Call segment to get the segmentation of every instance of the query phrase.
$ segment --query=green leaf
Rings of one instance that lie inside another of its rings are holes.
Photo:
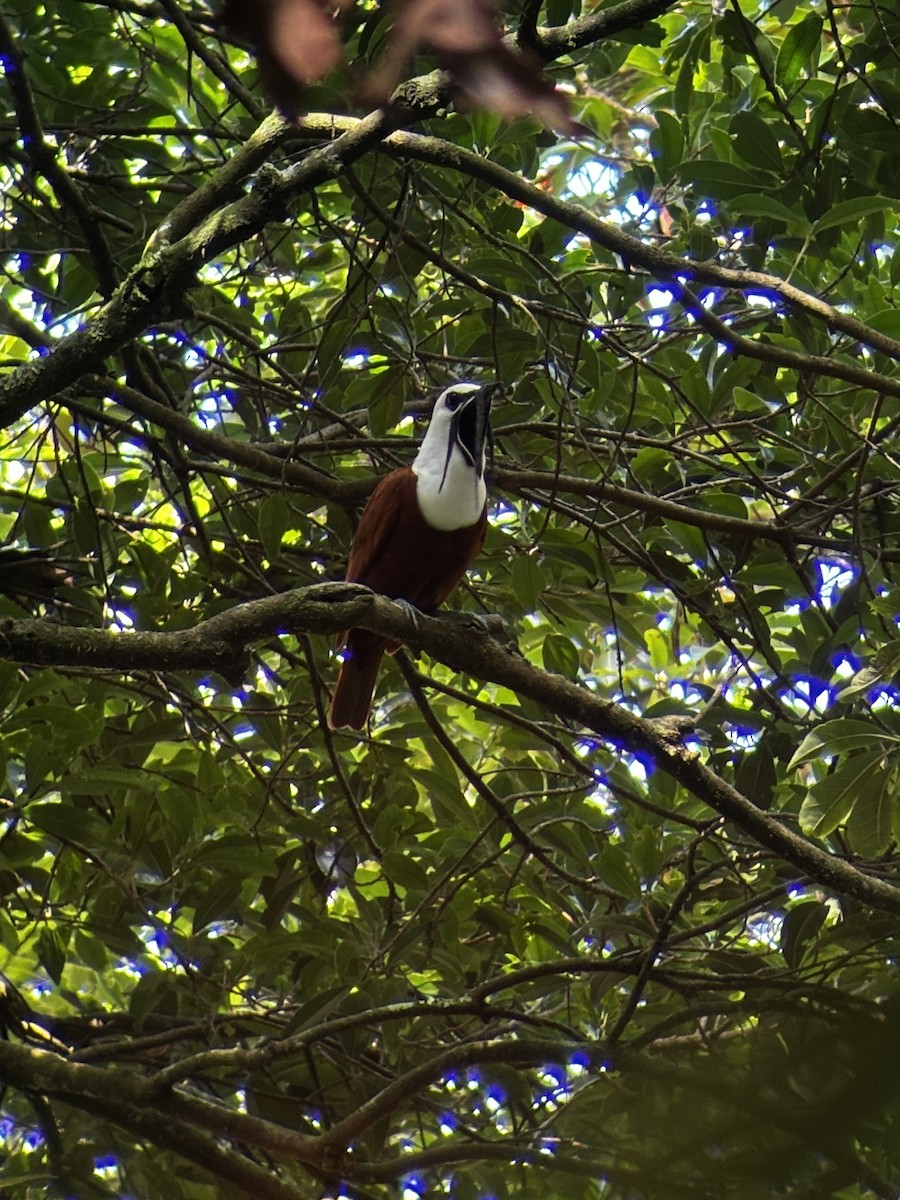
[[[803,960],[806,948],[814,942],[828,915],[828,906],[820,901],[811,899],[801,901],[791,907],[785,915],[782,925],[780,940],[780,949],[788,965],[793,968],[798,967]]]
[[[238,901],[242,889],[243,877],[236,872],[234,874],[224,875],[212,883],[196,903],[192,925],[192,931],[195,935],[212,923],[225,918],[234,918],[239,908]]]
[[[702,22],[691,38],[677,75],[673,96],[673,103],[676,114],[687,114],[691,106],[694,89],[694,80],[700,60],[708,58],[709,54],[712,29],[712,21]]]
[[[343,317],[336,315],[327,325],[318,347],[316,360],[320,376],[324,384],[330,384],[335,380],[343,365],[343,358],[347,351],[355,333],[355,323]],[[339,313],[341,309],[335,308],[335,314]]]
[[[900,206],[896,199],[878,195],[859,197],[839,202],[831,207],[827,213],[814,222],[813,230],[819,232],[839,226],[855,224],[868,215],[889,210],[897,210]]]
[[[741,216],[765,218],[782,222],[792,229],[797,226],[806,227],[809,223],[802,211],[793,211],[773,196],[756,192],[738,195],[729,202],[730,209],[736,214]]]
[[[390,369],[379,373],[371,391],[368,405],[370,429],[375,436],[383,436],[397,424],[409,394],[408,373],[401,369]]]
[[[555,634],[549,634],[544,640],[542,648],[542,655],[544,667],[549,671],[554,672],[572,680],[577,678],[579,670],[579,657],[577,649],[569,639]]]
[[[66,962],[66,947],[61,934],[58,930],[45,925],[38,934],[36,950],[39,961],[50,977],[55,983],[59,985]]]
[[[644,637],[650,656],[650,664],[654,671],[662,673],[669,664],[670,658],[669,645],[664,633],[657,628],[650,628],[644,632]]]
[[[896,768],[889,764],[883,764],[877,773],[872,774],[863,793],[856,802],[847,824],[847,832],[853,847],[858,854],[872,858],[884,853],[893,840],[894,800],[896,789]]]
[[[704,511],[735,517],[746,521],[749,515],[746,504],[741,497],[731,492],[712,490],[705,490],[697,499],[697,507]]]
[[[679,521],[669,520],[666,526],[678,540],[693,563],[704,564],[709,556],[709,549],[703,531],[696,526]]]
[[[672,466],[672,455],[666,451],[655,447],[643,447],[635,454],[631,464],[631,469],[636,478],[649,487],[661,484],[671,472]]]
[[[276,563],[280,557],[283,535],[293,528],[295,519],[287,498],[279,491],[264,498],[259,507],[258,516],[258,526],[260,539],[266,556],[270,563]]]
[[[420,865],[408,855],[400,851],[392,850],[385,853],[383,860],[384,873],[388,879],[404,888],[419,892],[423,892],[427,889],[428,883],[427,875]]]
[[[320,990],[298,1005],[291,1019],[285,1027],[282,1036],[286,1038],[320,1023],[336,1011],[351,992],[352,986],[345,984],[339,984]]]
[[[151,789],[155,782],[152,776],[135,767],[118,766],[114,764],[108,764],[86,767],[79,763],[78,770],[65,776],[60,780],[59,787],[64,794],[96,796],[110,792]]]
[[[608,844],[602,852],[597,865],[597,872],[602,882],[625,897],[636,898],[640,896],[640,882],[628,856],[624,848],[617,844]]]
[[[735,783],[738,789],[757,806],[765,809],[770,806],[778,778],[772,751],[767,743],[761,742],[756,748],[743,754],[735,775]]]
[[[822,723],[806,736],[788,764],[789,771],[807,761],[826,756],[836,756],[852,750],[880,745],[883,749],[878,752],[882,754],[889,744],[900,744],[900,737],[885,732],[872,724],[854,718],[842,718]]]
[[[65,842],[79,844],[88,844],[97,833],[98,822],[94,813],[68,804],[49,801],[30,803],[26,810],[28,820],[41,829]]]
[[[828,776],[811,787],[801,807],[799,816],[800,826],[804,833],[814,837],[826,837],[847,819],[854,806],[870,787],[881,787],[881,776],[883,772],[883,751],[877,750],[856,755]]]
[[[532,291],[535,283],[534,271],[529,271],[524,264],[493,254],[488,255],[473,255],[466,260],[466,269],[476,276],[499,286],[514,285],[525,285],[527,291]]]
[[[684,149],[684,137],[680,123],[676,117],[664,109],[656,112],[657,127],[651,131],[649,142],[657,173],[663,181],[668,181],[682,160]]]
[[[85,930],[77,929],[74,934],[72,942],[74,952],[80,961],[98,972],[102,972],[108,967],[109,957],[106,947],[100,939]]]
[[[138,981],[131,994],[128,1007],[129,1013],[139,1030],[148,1016],[152,1014],[176,1014],[178,1010],[178,999],[175,981],[169,972],[153,970],[142,976]]]
[[[866,323],[871,329],[888,336],[900,340],[900,309],[892,307],[887,307],[874,312],[867,316]]]
[[[843,703],[847,703],[851,700],[865,694],[882,681],[884,677],[881,671],[872,666],[862,668],[854,674],[850,681],[837,692],[837,699]]]
[[[884,679],[892,679],[900,670],[900,640],[895,639],[885,643],[872,657],[872,666],[876,668],[881,672]]]
[[[753,173],[732,163],[713,159],[697,159],[682,164],[678,169],[678,177],[701,195],[725,200],[754,191],[769,191],[771,179],[758,173]]]
[[[813,71],[818,62],[818,56],[821,45],[823,22],[821,17],[811,14],[790,28],[778,51],[775,64],[775,78],[777,85],[785,91],[790,91],[804,70]]]
[[[770,126],[753,111],[745,110],[735,114],[731,121],[730,126],[734,148],[743,160],[754,166],[781,174],[784,168],[781,151],[777,139]]]
[[[741,386],[735,386],[731,393],[734,406],[739,411],[747,413],[759,413],[767,411],[767,406],[762,398],[756,395],[751,391]]]
[[[545,583],[543,573],[537,560],[533,554],[518,554],[513,561],[512,568],[512,585],[513,591],[524,612],[532,612],[536,607],[540,596],[544,589]]]

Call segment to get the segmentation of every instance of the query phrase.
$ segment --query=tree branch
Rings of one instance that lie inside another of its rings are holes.
[[[282,219],[286,206],[300,195],[339,175],[346,165],[368,151],[396,126],[397,116],[378,111],[354,123],[335,140],[312,151],[298,163],[282,173],[270,172],[247,194],[205,217],[174,243],[151,239],[143,259],[86,326],[59,340],[51,351],[10,373],[0,384],[0,427],[6,427],[30,409],[54,396],[88,372],[99,370],[106,358],[149,327],[183,310],[186,291],[195,284],[198,269],[219,254],[259,233],[269,221]],[[280,118],[270,118],[267,129],[274,138],[276,130],[289,128]]]
[[[820,884],[882,910],[900,915],[900,890],[821,849],[763,811],[715,773],[681,743],[682,724],[641,719],[622,706],[600,698],[585,687],[538,668],[481,630],[478,619],[468,624],[415,614],[357,584],[326,583],[239,605],[184,631],[119,633],[55,626],[43,621],[0,621],[0,658],[42,665],[96,667],[125,671],[144,670],[217,671],[236,686],[248,668],[247,647],[253,641],[283,632],[334,633],[354,626],[368,629],[428,654],[452,668],[525,695],[555,715],[576,722],[630,753],[642,752],[693,795]]]
[[[14,101],[17,119],[23,142],[34,168],[47,179],[59,204],[70,212],[75,219],[90,253],[101,293],[105,296],[111,295],[116,283],[115,265],[99,225],[96,211],[86,202],[74,181],[60,162],[55,151],[45,138],[34,96],[25,71],[25,59],[21,52],[20,39],[0,11],[0,51],[3,55],[6,79]]]
[[[587,14],[558,27],[538,27],[536,43],[531,43],[545,63],[561,56],[608,38],[614,38],[617,33],[637,28],[675,7],[677,0],[623,0],[619,3]]]
[[[138,1076],[123,1070],[116,1071],[68,1062],[55,1053],[0,1041],[0,1077],[12,1086],[27,1093],[37,1093],[60,1098],[72,1105],[100,1116],[136,1136],[148,1138],[156,1145],[190,1160],[222,1180],[238,1186],[256,1200],[309,1200],[309,1195],[242,1155],[223,1146],[220,1140],[199,1131],[184,1121],[167,1106],[164,1112],[149,1106],[146,1085]]]
[[[285,208],[301,195],[338,176],[345,166],[381,143],[393,155],[432,163],[478,178],[512,198],[569,226],[629,263],[645,268],[654,278],[675,283],[684,278],[748,292],[766,291],[855,340],[900,360],[900,343],[787,281],[759,271],[733,269],[682,258],[633,238],[614,225],[600,220],[579,205],[556,198],[499,165],[445,141],[397,130],[397,124],[416,115],[392,110],[357,119],[317,113],[301,119],[295,129],[274,115],[263,122],[251,151],[231,170],[225,167],[199,199],[188,198],[151,241],[142,262],[86,327],[59,341],[51,352],[9,374],[0,385],[0,425],[6,426],[31,407],[46,400],[90,370],[98,370],[104,359],[151,324],[184,307],[184,292],[194,284],[197,269],[217,255],[259,233],[269,221],[282,219]],[[249,193],[218,209],[219,196],[232,194],[246,174],[277,142],[298,134],[332,139],[282,173],[268,172]],[[900,381],[848,363],[817,356],[797,355],[801,367],[900,397]],[[753,342],[760,357],[771,353],[772,347]]]
[[[385,138],[385,149],[391,153],[459,171],[497,188],[507,196],[565,224],[631,264],[643,267],[656,279],[671,282],[687,279],[744,292],[768,292],[840,332],[893,358],[900,359],[900,342],[882,333],[782,278],[755,270],[723,267],[713,262],[683,258],[638,240],[609,222],[602,221],[580,205],[555,197],[499,164],[439,138],[398,131]],[[900,396],[900,381],[830,360],[810,358],[821,372],[843,378]],[[301,119],[301,127],[324,126],[317,115]]]

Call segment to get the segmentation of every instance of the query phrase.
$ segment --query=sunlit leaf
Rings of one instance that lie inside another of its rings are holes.
[[[822,723],[809,733],[795,752],[788,765],[788,769],[792,769],[808,761],[827,755],[838,755],[857,749],[900,742],[900,735],[890,735],[871,723],[853,718],[842,718]]]
[[[790,91],[803,71],[815,66],[821,41],[823,23],[821,17],[812,13],[790,28],[779,49],[775,64],[775,78],[778,85],[786,91]]]

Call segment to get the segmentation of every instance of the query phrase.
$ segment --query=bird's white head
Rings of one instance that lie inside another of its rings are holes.
[[[412,468],[417,477],[417,499],[424,518],[435,529],[449,530],[471,525],[480,519],[486,500],[485,470],[486,450],[490,436],[490,406],[497,384],[457,383],[444,390],[435,402],[430,423]]]

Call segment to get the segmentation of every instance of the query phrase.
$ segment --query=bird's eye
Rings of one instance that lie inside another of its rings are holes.
[[[459,387],[449,389],[444,393],[443,402],[448,411],[453,412],[457,410],[472,398],[473,394],[478,391],[478,388],[472,385],[463,385]]]

